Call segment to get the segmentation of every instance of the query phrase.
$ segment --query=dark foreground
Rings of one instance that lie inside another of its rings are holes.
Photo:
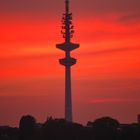
[[[34,117],[27,115],[29,116],[23,116],[20,121],[19,128],[14,128],[6,126],[0,127],[0,140],[140,140],[140,123],[134,124],[120,124],[117,120],[107,117],[102,118],[98,119],[93,122],[88,122],[86,127],[76,123],[74,123],[67,122],[63,119],[56,119],[48,118],[46,122],[42,124],[36,123],[36,121]]]

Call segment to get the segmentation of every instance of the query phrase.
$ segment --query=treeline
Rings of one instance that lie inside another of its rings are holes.
[[[53,119],[52,117],[48,118],[46,122],[42,124],[36,123],[36,122],[35,118],[29,115],[22,117],[19,124],[19,128],[4,127],[0,127],[0,140],[140,140],[140,124],[121,124],[116,120],[109,117],[104,117],[96,120],[92,122],[88,122],[86,127],[80,124],[68,122],[63,119]]]

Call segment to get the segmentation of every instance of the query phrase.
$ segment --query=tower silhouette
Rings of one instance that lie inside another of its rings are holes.
[[[61,44],[57,44],[56,47],[57,48],[63,50],[65,53],[65,58],[59,59],[60,64],[65,66],[65,119],[68,121],[72,122],[72,105],[71,88],[71,66],[76,64],[76,59],[71,57],[70,52],[75,49],[79,47],[79,44],[76,44],[71,42],[71,38],[73,37],[74,31],[74,27],[72,21],[72,13],[69,12],[69,0],[65,0],[65,13],[63,14],[62,21],[62,28],[61,32],[65,41],[65,42]]]

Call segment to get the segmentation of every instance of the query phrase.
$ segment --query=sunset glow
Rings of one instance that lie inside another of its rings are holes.
[[[72,41],[80,43],[80,48],[72,53],[73,56],[78,59],[77,65],[72,68],[72,90],[74,118],[75,121],[85,124],[89,120],[93,120],[101,116],[113,116],[121,122],[135,122],[138,113],[140,113],[140,29],[140,12],[139,8],[140,4],[139,0],[109,0],[88,0],[84,1],[76,0],[77,1],[71,0],[71,10],[74,14],[75,35]],[[63,58],[64,54],[54,47],[58,43],[63,42],[60,32],[61,28],[61,14],[64,10],[64,0],[52,0],[35,0],[21,0],[20,2],[17,0],[6,2],[3,0],[0,3],[0,109],[1,115],[0,120],[0,124],[4,124],[17,125],[21,116],[25,114],[33,114],[38,120],[43,121],[49,116],[52,116],[62,118],[64,113],[64,68],[59,65],[58,59]]]

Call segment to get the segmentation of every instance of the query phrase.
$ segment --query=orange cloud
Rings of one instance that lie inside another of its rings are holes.
[[[103,99],[96,99],[89,102],[93,104],[98,104],[111,103],[120,103],[123,102],[121,103],[130,102],[140,102],[140,99],[120,99],[122,98],[118,99],[116,98],[112,98],[108,99],[110,98],[107,98]]]

